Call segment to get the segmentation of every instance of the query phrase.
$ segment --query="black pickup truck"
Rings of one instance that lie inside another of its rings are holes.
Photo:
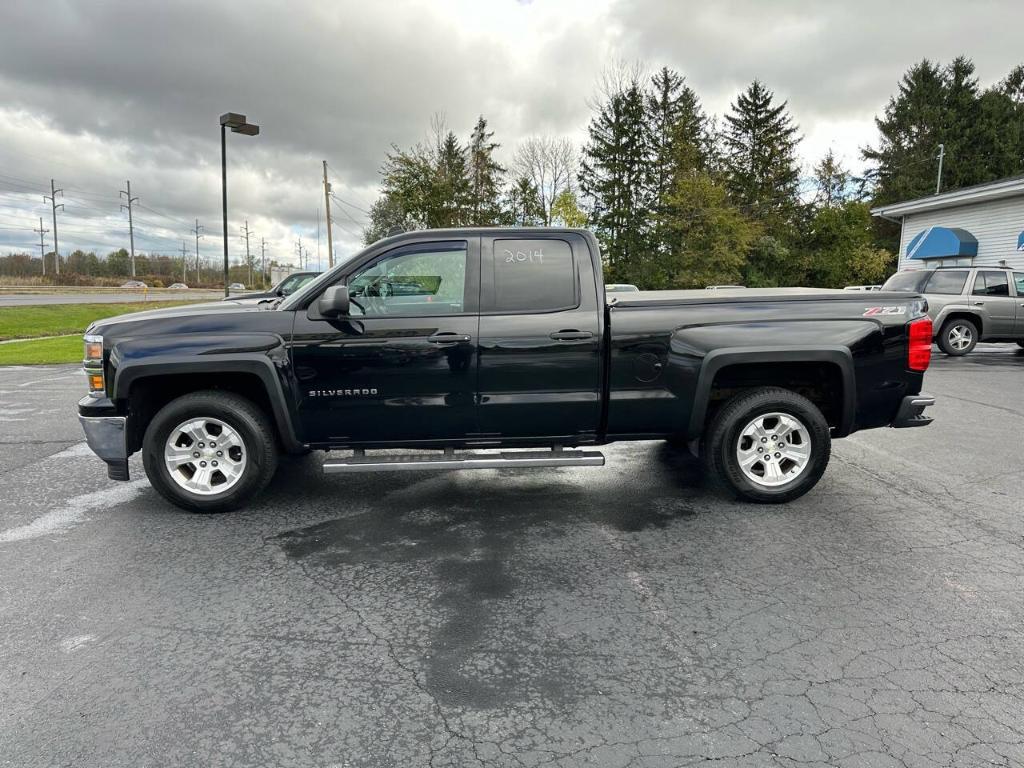
[[[150,483],[173,504],[199,512],[237,508],[258,493],[273,476],[280,452],[334,451],[323,465],[326,472],[603,465],[604,456],[591,448],[619,440],[668,440],[705,458],[710,474],[740,497],[759,503],[796,499],[817,484],[829,460],[831,440],[865,428],[924,426],[933,398],[920,394],[933,334],[924,299],[915,294],[789,289],[605,293],[598,244],[588,231],[569,229],[495,229],[416,231],[381,240],[288,297],[258,304],[223,302],[124,315],[92,324],[84,340],[89,394],[79,402],[80,419],[91,447],[107,464],[110,478],[128,480],[128,456],[140,450]]]

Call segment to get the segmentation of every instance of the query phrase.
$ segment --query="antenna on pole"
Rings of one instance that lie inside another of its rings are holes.
[[[43,228],[43,220],[41,216],[39,219],[39,229],[34,229],[32,230],[40,235],[40,246],[42,269],[42,274],[45,278],[45,251],[44,234],[51,231]]]
[[[937,179],[935,194],[939,194],[941,188],[942,174],[944,155],[944,144],[940,143],[939,146]]]
[[[131,194],[130,181],[126,181],[126,189],[119,192],[126,197],[127,203],[121,205],[121,210],[128,210],[129,222],[130,246],[131,272],[131,277],[135,278],[136,274],[135,263],[134,243],[133,222],[133,204],[140,199],[137,197],[133,198]]]
[[[44,202],[49,201],[52,207],[54,243],[55,269],[55,276],[59,277],[60,273],[60,260],[58,244],[57,221],[57,208],[64,210],[64,204],[56,204],[57,194],[63,195],[63,189],[55,189],[55,182],[51,178],[51,196],[44,196]]]

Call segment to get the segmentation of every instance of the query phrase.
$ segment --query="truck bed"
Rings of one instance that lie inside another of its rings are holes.
[[[877,301],[896,301],[914,298],[919,294],[903,292],[854,292],[834,289],[793,287],[789,288],[746,288],[711,290],[702,289],[645,291],[617,294],[609,298],[609,305],[618,307],[719,303],[738,301],[750,302],[839,300],[870,305]]]

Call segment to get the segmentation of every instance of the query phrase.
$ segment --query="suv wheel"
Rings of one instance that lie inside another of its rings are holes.
[[[197,512],[224,512],[240,507],[266,486],[275,471],[278,457],[273,431],[265,414],[249,400],[231,393],[205,391],[186,395],[174,400],[162,408],[148,426],[143,441],[143,461],[148,478],[155,489],[170,502],[184,509]]]
[[[979,333],[976,324],[966,319],[958,318],[949,320],[943,325],[938,338],[938,343],[943,352],[952,356],[960,356],[965,355],[972,351],[978,342]]]
[[[711,475],[741,499],[761,503],[780,503],[798,498],[814,487],[824,472],[830,458],[831,438],[827,421],[814,403],[797,393],[779,388],[759,388],[736,395],[725,404],[713,419],[706,436],[704,457]]]

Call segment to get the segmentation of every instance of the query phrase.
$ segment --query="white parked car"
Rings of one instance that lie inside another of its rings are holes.
[[[177,282],[170,285],[168,289],[186,289],[189,287],[185,283]]]
[[[245,290],[245,285],[238,282],[229,284],[229,290]]]
[[[146,288],[148,287],[144,282],[136,280],[129,280],[124,283],[121,288],[131,289],[135,289]]]

